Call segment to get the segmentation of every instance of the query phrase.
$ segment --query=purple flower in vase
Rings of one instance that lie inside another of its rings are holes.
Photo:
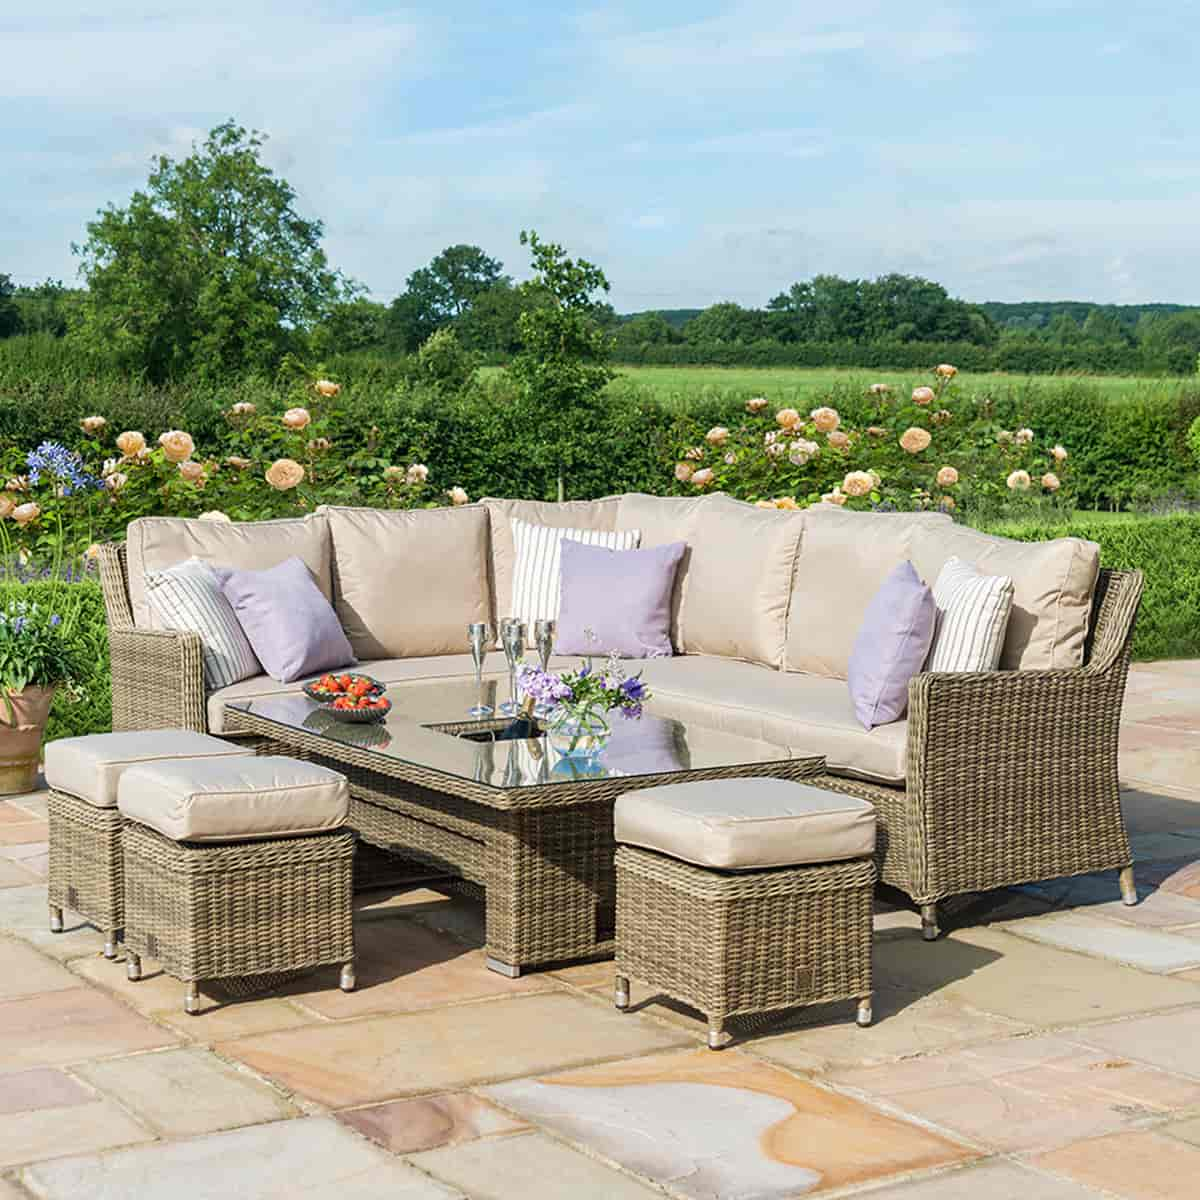
[[[623,680],[620,685],[620,690],[626,700],[639,706],[639,716],[640,714],[640,702],[644,697],[646,689],[644,684],[639,676],[632,676]]]

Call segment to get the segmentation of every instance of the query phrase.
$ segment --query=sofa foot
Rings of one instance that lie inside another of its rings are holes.
[[[353,960],[344,964],[341,969],[339,984],[340,989],[344,992],[351,992],[355,990],[356,986],[356,975]]]
[[[726,1045],[728,1040],[724,1032],[724,1020],[717,1018],[710,1018],[707,1039],[708,1048],[713,1051],[722,1050]]]
[[[140,956],[128,949],[126,951],[126,967],[127,977],[129,981],[134,982],[140,981],[142,977],[142,972]]]
[[[1119,880],[1123,903],[1127,906],[1135,906],[1138,902],[1138,898],[1134,875],[1134,870],[1132,864],[1121,870]]]
[[[873,1019],[872,1002],[871,997],[867,996],[859,1000],[857,1008],[856,1019],[857,1026],[864,1028],[870,1026]]]
[[[103,951],[104,957],[109,960],[113,960],[117,958],[118,954],[118,949],[119,931],[115,929],[107,931]]]
[[[185,1000],[184,1004],[185,1012],[189,1015],[197,1015],[200,1010],[200,1003],[199,988],[197,980],[186,983]]]
[[[485,957],[485,967],[507,978],[515,979],[521,976],[521,967],[503,961],[489,955]]]
[[[624,1011],[629,1007],[630,1001],[630,986],[628,978],[618,975],[615,980],[614,1002],[616,1009]]]
[[[920,905],[923,940],[931,942],[937,940],[940,931],[938,925],[937,904],[934,903]]]
[[[62,933],[64,929],[63,912],[62,907],[50,906],[49,913],[49,928],[52,933]]]

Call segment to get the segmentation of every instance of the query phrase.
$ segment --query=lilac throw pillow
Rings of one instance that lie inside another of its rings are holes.
[[[856,715],[866,729],[899,720],[907,711],[909,680],[920,672],[931,646],[935,628],[936,611],[931,590],[920,579],[911,562],[905,560],[889,574],[871,601],[856,639],[848,667],[848,685]]]
[[[332,606],[318,588],[307,566],[297,557],[291,557],[265,571],[215,567],[223,591],[267,675],[281,682],[290,682],[321,671],[356,663],[355,656]]]
[[[561,540],[560,568],[561,594],[555,649],[560,654],[606,654],[613,652],[624,659],[670,656],[673,652],[670,634],[671,602],[676,571],[687,545],[679,542],[647,549],[617,550],[588,545],[565,538]],[[592,630],[596,641],[590,642],[583,631]]]

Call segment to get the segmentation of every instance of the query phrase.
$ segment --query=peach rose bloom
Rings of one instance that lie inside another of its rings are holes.
[[[205,478],[204,466],[200,463],[190,460],[179,462],[178,467],[180,475],[189,482],[196,483],[202,482]]]
[[[1010,431],[1002,430],[996,434],[997,443],[1001,445],[1009,445],[1013,440],[1014,436]]]
[[[827,433],[826,438],[827,444],[836,449],[843,450],[848,449],[850,445],[850,438],[844,431],[837,430]]]
[[[16,507],[14,501],[10,498],[6,496],[0,496],[0,520],[10,517]]]
[[[773,502],[774,507],[778,510],[796,511],[799,510],[799,505],[793,496],[776,497]]]
[[[16,476],[8,479],[4,486],[5,490],[11,492],[23,492],[28,491],[28,480],[26,476]]]
[[[705,452],[703,447],[692,447],[685,451],[684,457],[689,460],[698,461],[703,459]]]
[[[85,560],[94,561],[100,557],[101,547],[99,543],[91,543],[86,549],[84,553]]]
[[[874,480],[870,473],[862,471],[854,471],[846,474],[841,486],[846,495],[853,497],[859,497],[867,495],[874,486]]]
[[[1007,487],[1011,490],[1028,490],[1031,486],[1032,482],[1030,474],[1024,470],[1015,470],[1008,476],[1006,481]]]
[[[891,390],[890,385],[881,382],[870,385],[869,393],[878,396],[889,394]]]
[[[933,424],[940,426],[949,423],[952,418],[952,412],[942,409],[933,413],[930,418]]]
[[[693,476],[695,469],[689,462],[681,461],[676,464],[674,470],[674,476],[677,481],[681,482],[688,482]]]
[[[457,506],[467,505],[471,500],[465,489],[460,486],[455,486],[448,490],[447,494],[451,501],[452,505]]]
[[[822,406],[811,411],[810,416],[818,432],[827,434],[837,430],[840,424],[840,416],[834,408]]]
[[[777,458],[782,456],[788,452],[788,447],[786,442],[775,442],[767,445],[766,451],[769,456]]]
[[[953,511],[956,507],[956,502],[952,496],[947,495],[940,497],[938,504],[939,511],[948,512]]]
[[[1061,463],[1068,458],[1068,451],[1061,445],[1055,445],[1051,451],[1052,456],[1056,462]]]
[[[382,473],[384,480],[390,483],[393,482],[399,483],[404,481],[406,477],[406,469],[395,465],[385,467]]]
[[[705,440],[710,444],[716,446],[721,446],[727,441],[730,435],[730,431],[727,427],[717,426],[710,429],[705,436]]]
[[[868,435],[878,438],[887,436],[888,431],[885,427],[875,426],[868,426],[867,431]]]
[[[761,509],[774,510],[776,506],[774,500],[764,500],[766,499],[755,502],[755,507]]]
[[[819,453],[820,447],[816,442],[801,438],[796,440],[788,450],[789,461],[795,466],[804,466]]]
[[[137,431],[124,431],[116,439],[116,445],[125,458],[137,458],[146,450],[146,440],[143,434]]]
[[[1044,489],[1051,492],[1057,491],[1061,487],[1061,482],[1058,476],[1052,472],[1047,472],[1041,478],[1041,484]]]
[[[225,464],[238,470],[248,470],[253,464],[252,460],[239,456],[228,456],[225,460]]]
[[[823,502],[834,504],[840,506],[844,506],[847,498],[841,491],[840,487],[835,485],[831,492],[823,494],[821,498]]]
[[[1032,443],[1034,439],[1034,433],[1031,429],[1023,428],[1015,432],[1014,439],[1017,445],[1028,445]]]
[[[233,404],[230,411],[232,415],[242,416],[249,416],[256,413],[256,405],[251,402],[240,402]]]
[[[333,381],[326,379],[319,379],[314,384],[314,388],[321,396],[328,397],[333,397],[338,395],[341,390],[341,385]]]
[[[414,485],[421,484],[427,481],[429,474],[429,468],[423,464],[417,463],[409,466],[405,473],[405,480],[407,484]]]
[[[300,407],[295,407],[287,410],[282,417],[283,424],[291,430],[300,430],[306,428],[311,421],[311,416],[307,409]]]
[[[180,463],[191,458],[195,448],[193,438],[185,431],[174,430],[163,433],[159,438],[159,443],[167,460],[174,463]]]
[[[793,408],[785,408],[778,411],[775,418],[778,425],[785,429],[791,429],[800,423],[801,418],[799,412]]]
[[[946,379],[950,379],[957,375],[958,369],[952,365],[943,363],[938,365],[935,369],[935,373],[939,378]]]
[[[210,510],[200,514],[198,519],[201,520],[216,523],[232,523],[232,519],[225,512],[218,510]]]
[[[912,398],[913,402],[924,407],[934,401],[935,395],[933,389],[927,386],[921,386],[913,389]]]
[[[265,478],[269,485],[281,491],[293,489],[301,483],[305,477],[304,467],[290,458],[282,458],[275,461],[265,472]]]
[[[959,473],[955,467],[947,465],[939,469],[936,476],[936,481],[939,486],[944,488],[955,486],[959,481]]]
[[[322,437],[310,440],[307,444],[307,448],[310,453],[322,453],[331,449],[332,443],[328,438]]]
[[[32,501],[15,507],[10,515],[17,524],[24,526],[36,519],[41,513],[40,506]]]
[[[714,479],[714,472],[708,468],[703,468],[694,472],[690,481],[695,487],[705,487],[712,483]]]
[[[128,481],[128,477],[126,473],[114,471],[105,476],[104,481],[104,485],[106,489],[113,493],[119,492],[125,486]]]
[[[918,454],[928,448],[932,440],[932,436],[927,430],[917,427],[908,427],[900,437],[899,444],[909,454]]]
[[[81,419],[80,426],[83,431],[88,434],[94,434],[103,430],[108,424],[107,420],[103,416],[93,415]]]
[[[757,414],[767,407],[769,403],[768,399],[764,397],[755,397],[747,400],[745,407],[747,411],[753,414]]]

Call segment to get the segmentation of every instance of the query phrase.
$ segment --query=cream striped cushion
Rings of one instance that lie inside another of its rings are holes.
[[[158,628],[197,632],[201,636],[203,668],[206,690],[211,691],[262,673],[263,669],[238,621],[231,605],[223,594],[216,572],[199,558],[191,558],[159,571],[149,572],[144,576],[147,599]]]
[[[943,566],[934,585],[933,596],[936,609],[936,628],[933,643],[925,670],[933,672],[970,672],[995,670],[999,662],[1013,600],[1014,583],[1008,576],[985,576],[974,565],[953,556]]]
[[[512,615],[528,625],[528,637],[533,638],[533,622],[540,619],[557,619],[560,605],[560,543],[564,538],[589,545],[618,550],[637,549],[640,541],[640,530],[610,530],[555,528],[511,518],[515,554],[513,589],[513,610]]]

